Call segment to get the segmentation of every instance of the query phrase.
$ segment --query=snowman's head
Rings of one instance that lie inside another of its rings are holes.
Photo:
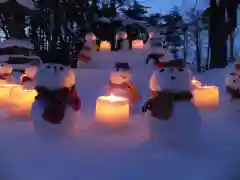
[[[64,88],[64,87],[71,88],[74,84],[75,86],[75,76],[73,71],[70,67],[63,65],[59,64],[47,63],[40,66],[36,74],[36,86],[42,86],[50,90],[54,90]]]
[[[36,74],[38,69],[39,68],[35,66],[31,66],[25,69],[25,75],[32,79],[35,79]]]
[[[0,64],[0,74],[11,74],[12,72],[12,66],[8,64]]]
[[[153,91],[159,91],[168,90],[174,92],[191,91],[192,87],[192,83],[191,82],[192,78],[188,70],[185,66],[185,65],[184,61],[178,60],[168,62],[164,63],[159,63],[157,69],[153,74],[150,79],[150,89]]]
[[[130,82],[132,78],[132,75],[130,71],[130,67],[129,67],[128,63],[116,63],[115,67],[116,69],[117,70],[111,73],[110,74],[110,81],[114,84],[121,84]]]
[[[226,86],[230,87],[231,88],[236,90],[240,90],[240,72],[239,72],[235,71],[237,72],[228,73],[226,77]]]
[[[88,42],[95,41],[96,39],[96,35],[95,37],[94,33],[87,33],[85,37],[85,40]]]
[[[236,63],[233,68],[232,72],[227,74],[226,77],[226,86],[230,87],[231,88],[236,90],[240,90],[240,64],[238,63]]]

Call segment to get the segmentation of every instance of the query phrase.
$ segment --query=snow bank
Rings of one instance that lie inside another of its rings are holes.
[[[228,180],[237,179],[239,163],[240,138],[239,127],[236,123],[239,122],[239,114],[235,112],[229,114],[229,104],[223,103],[219,111],[213,112],[201,112],[203,122],[201,134],[201,138],[196,147],[179,150],[172,150],[164,148],[161,144],[155,144],[149,140],[149,136],[148,119],[140,114],[134,114],[131,119],[132,123],[129,128],[117,131],[107,129],[97,126],[94,122],[93,116],[94,116],[96,98],[101,92],[108,81],[108,76],[111,69],[81,69],[75,71],[78,91],[83,103],[82,115],[76,120],[75,133],[73,138],[69,139],[42,139],[36,136],[33,132],[32,122],[19,118],[1,119],[0,134],[0,150],[1,154],[0,169],[0,176],[3,179],[20,180],[32,179],[37,180],[76,180],[74,179],[93,180],[101,179],[108,180],[139,180],[154,179],[174,180],[178,179],[183,180]],[[152,70],[133,69],[133,80],[142,93],[147,96],[148,88],[148,80]],[[219,84],[219,88],[222,90],[224,82],[222,79],[226,70],[220,71],[209,72],[201,79],[203,83]],[[234,126],[232,121],[235,121]]]
[[[113,69],[116,62],[128,62],[131,67],[135,69],[139,69],[139,68],[143,69],[147,69],[147,68],[152,66],[150,65],[146,65],[146,61],[149,51],[145,50],[135,50],[131,51],[127,50],[122,50],[124,51],[109,52],[99,51],[93,52],[91,58],[92,58],[91,62],[87,64],[84,68],[97,69]]]
[[[4,48],[11,47],[15,46],[22,47],[30,49],[34,49],[33,43],[32,45],[29,41],[25,40],[9,39],[8,40],[4,40],[4,41],[0,43],[0,48]],[[24,1],[26,0],[22,0]]]
[[[16,0],[17,2],[23,6],[32,10],[36,10],[36,8],[32,0]]]

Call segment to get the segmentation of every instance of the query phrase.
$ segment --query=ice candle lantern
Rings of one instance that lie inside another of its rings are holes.
[[[0,106],[2,106],[6,105],[9,101],[11,89],[15,87],[19,87],[21,85],[7,84],[1,84],[0,87],[0,93],[1,91],[0,96]]]
[[[100,46],[100,50],[103,51],[111,51],[111,44],[107,41],[101,41]]]
[[[216,108],[218,106],[219,102],[219,92],[218,87],[214,86],[200,86],[202,87],[197,87],[197,88],[193,90],[192,95],[193,93],[193,101],[196,107],[201,108]]]
[[[144,47],[144,45],[143,40],[133,40],[132,43],[132,49],[143,49]]]
[[[37,94],[36,90],[32,89],[23,89],[20,85],[19,87],[15,87],[11,89],[10,93],[11,105],[12,105],[11,108],[12,113],[18,113],[25,114],[29,112]]]
[[[108,95],[110,96],[99,96],[96,102],[96,118],[98,122],[110,125],[124,125],[129,123],[130,109],[129,101],[128,99],[123,97],[115,96],[112,94]]]

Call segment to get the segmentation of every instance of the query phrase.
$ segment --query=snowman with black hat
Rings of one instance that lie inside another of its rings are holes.
[[[117,62],[115,65],[115,71],[110,73],[110,81],[108,87],[108,91],[107,89],[108,94],[113,94],[116,96],[120,96],[129,98],[129,99],[132,104],[136,104],[141,98],[140,94],[138,90],[131,81],[132,80],[132,76],[131,71],[130,73],[131,68],[128,63],[124,62]]]
[[[156,69],[152,76],[150,80],[150,88],[152,95],[142,108],[142,111],[147,114],[150,118],[151,137],[155,140],[159,141],[161,144],[172,145],[170,146],[180,145],[186,142],[193,142],[197,136],[200,129],[201,123],[201,118],[197,108],[195,106],[191,100],[193,96],[191,92],[193,87],[191,82],[192,78],[189,72],[186,68],[185,61],[181,60],[168,60],[170,61],[160,62],[156,61],[155,63]]]
[[[68,134],[73,131],[74,126],[74,122],[75,118],[80,110],[81,106],[81,102],[76,90],[75,83],[75,76],[73,71],[69,65],[69,55],[67,51],[56,50],[53,57],[48,62],[41,65],[38,70],[36,76],[36,84],[35,88],[38,94],[37,95],[31,109],[31,117],[34,123],[35,130],[39,133],[47,135],[52,134],[64,135]]]

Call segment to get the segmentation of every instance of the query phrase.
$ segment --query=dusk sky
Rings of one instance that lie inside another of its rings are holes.
[[[196,0],[143,0],[139,0],[139,2],[152,8],[148,10],[151,12],[149,13],[158,12],[163,13],[167,13],[172,7],[177,6],[182,10],[180,11],[184,11],[191,7],[194,7],[196,3]],[[203,9],[205,7],[206,7],[208,0],[198,0],[197,5],[198,8]]]

